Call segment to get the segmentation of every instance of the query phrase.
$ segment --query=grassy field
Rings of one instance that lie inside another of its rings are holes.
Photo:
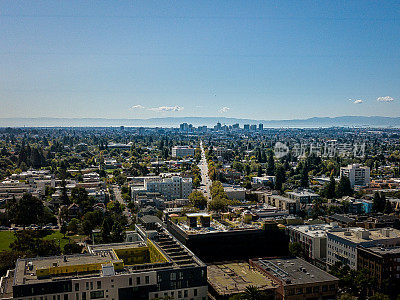
[[[7,250],[9,250],[9,247],[10,243],[14,241],[14,235],[12,231],[0,231],[0,251]]]
[[[57,230],[58,231],[54,231],[50,234],[44,237],[45,240],[53,240],[63,249],[65,245],[69,243],[70,240],[77,241],[78,241],[83,237],[78,235],[72,236],[66,236],[66,238],[62,238],[65,236],[62,234]],[[10,243],[14,241],[14,233],[11,231],[0,231],[0,251],[7,250],[9,250],[9,247]]]

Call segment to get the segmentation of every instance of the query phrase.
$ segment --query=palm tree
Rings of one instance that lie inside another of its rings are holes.
[[[261,300],[262,298],[262,297],[261,293],[257,287],[250,285],[251,286],[247,286],[242,297],[245,300]]]

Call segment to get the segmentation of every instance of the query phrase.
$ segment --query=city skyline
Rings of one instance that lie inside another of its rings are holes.
[[[45,1],[39,2],[1,3],[0,27],[4,42],[0,46],[0,62],[3,71],[0,77],[1,118],[18,117],[115,118],[140,119],[163,117],[211,117],[248,118],[262,120],[302,119],[311,117],[360,116],[399,116],[399,56],[397,52],[400,42],[396,37],[399,30],[398,16],[400,5],[394,1],[376,2],[369,1],[337,2],[286,2],[262,3],[238,1],[200,2],[186,2],[177,4],[154,2],[137,2],[133,4],[104,2],[95,6],[81,2],[57,3]]]

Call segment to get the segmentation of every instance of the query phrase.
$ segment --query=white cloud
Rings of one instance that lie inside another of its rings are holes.
[[[145,107],[139,104],[140,105],[134,105],[129,109],[131,110],[140,109],[144,109]]]
[[[181,111],[185,108],[184,107],[176,106],[159,106],[161,107],[149,108],[149,110],[159,112],[177,111]]]
[[[363,100],[361,99],[357,99],[352,102],[355,104],[359,104],[363,103]]]
[[[223,107],[218,111],[221,113],[225,113],[229,111],[231,109],[228,107]]]
[[[377,100],[379,102],[393,102],[394,100],[395,99],[389,96],[385,96],[383,97],[378,97]]]

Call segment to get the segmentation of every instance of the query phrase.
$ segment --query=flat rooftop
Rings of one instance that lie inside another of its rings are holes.
[[[137,242],[115,243],[109,244],[104,244],[92,245],[88,246],[90,252],[107,251],[111,249],[117,250],[128,249],[143,247],[145,247],[148,245],[143,241],[139,241]]]
[[[284,258],[262,258],[253,260],[251,261],[261,269],[279,279],[286,285],[304,284],[320,282],[329,282],[339,280],[337,278],[324,271],[300,258]]]
[[[187,234],[194,234],[192,235],[201,234],[209,234],[221,232],[226,232],[236,230],[236,231],[245,230],[257,230],[261,228],[261,225],[250,224],[246,224],[242,222],[229,221],[226,225],[219,222],[215,220],[211,220],[210,227],[202,227],[199,222],[199,227],[190,227],[188,222],[184,221],[179,222],[175,225],[182,230]]]
[[[379,255],[385,255],[389,254],[394,255],[399,255],[400,253],[400,246],[390,247],[372,246],[374,247],[369,247],[365,248],[363,247],[359,247],[359,249],[365,249],[365,250],[373,252]]]
[[[104,264],[118,262],[123,262],[115,254],[114,252],[109,250],[110,251],[103,251],[101,255],[83,254],[60,256],[46,257],[22,259],[19,259],[16,264],[14,283],[16,285],[43,282],[44,280],[37,277],[36,270],[49,268],[56,267],[67,267],[90,264]],[[67,274],[60,274],[61,277],[67,277]]]
[[[290,226],[291,229],[302,233],[311,237],[326,237],[326,232],[334,228],[332,225],[326,224],[317,224],[315,225],[306,225]]]
[[[395,229],[391,228],[386,228],[372,229],[368,230],[361,228],[349,228],[342,230],[334,231],[330,231],[329,234],[335,235],[335,236],[349,241],[355,243],[361,243],[375,241],[395,239],[400,239],[400,230]]]
[[[211,265],[207,266],[207,278],[210,285],[221,295],[230,295],[244,292],[247,286],[251,285],[256,287],[260,290],[270,289],[276,287],[276,284],[270,279],[255,268],[251,266],[246,262],[233,262],[231,263]]]

